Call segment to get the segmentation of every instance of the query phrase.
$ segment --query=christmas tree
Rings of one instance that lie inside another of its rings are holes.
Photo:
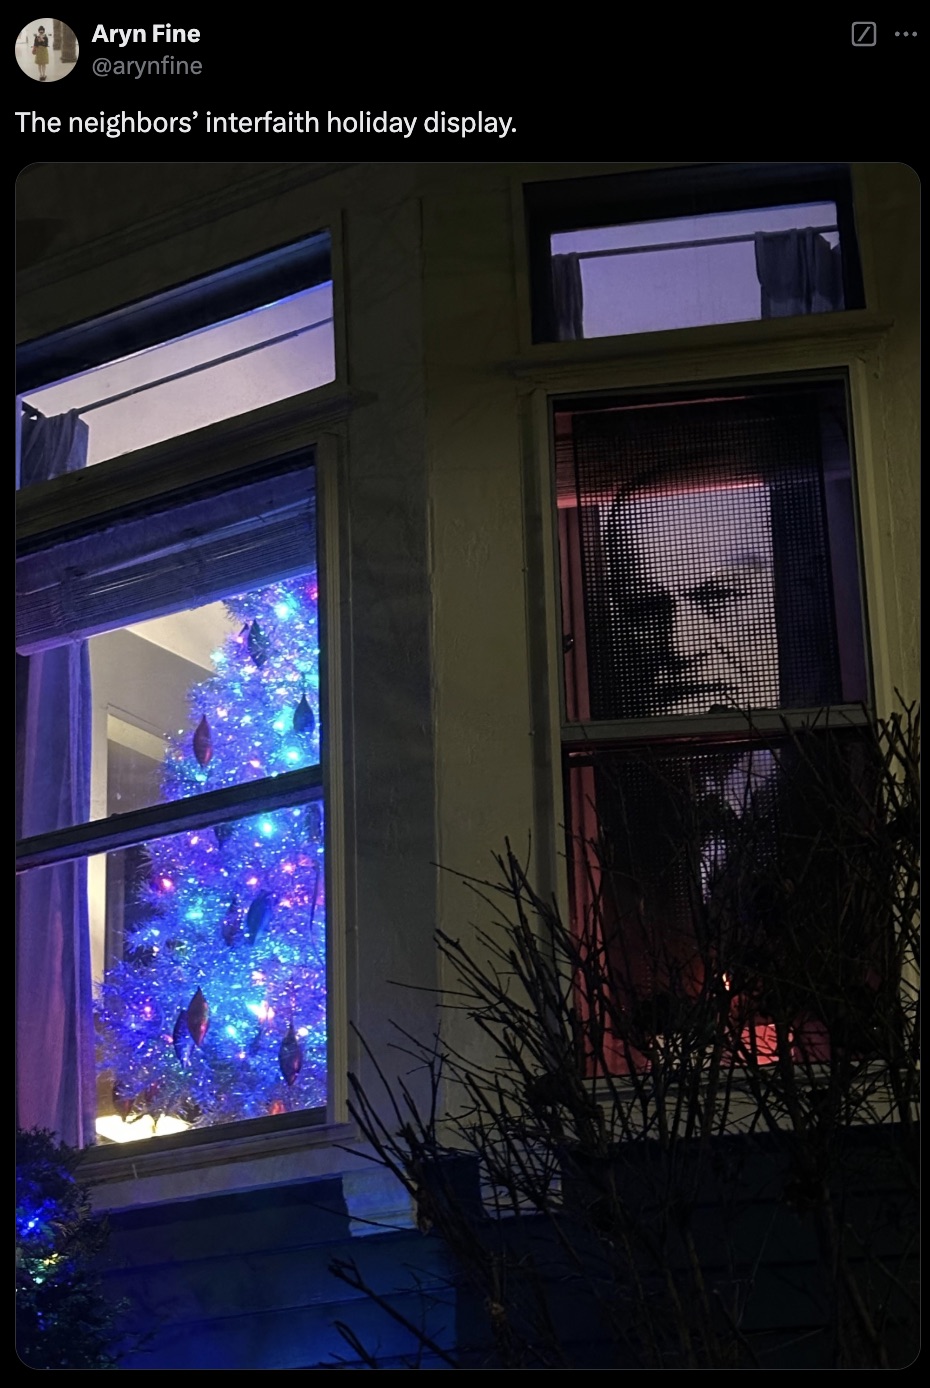
[[[105,1295],[99,1269],[99,1259],[109,1237],[105,1222],[93,1216],[88,1190],[73,1175],[81,1157],[80,1151],[56,1142],[50,1130],[34,1128],[16,1134],[16,1351],[23,1364],[32,1369],[112,1369],[118,1367],[119,1315],[124,1305],[111,1303]]]
[[[129,1123],[142,1115],[170,1115],[196,1127],[319,1106],[325,1102],[326,1050],[323,837],[322,805],[317,801],[163,838],[134,849],[123,958],[104,977],[98,1001],[99,1060],[117,1112]],[[237,631],[212,655],[216,674],[189,691],[190,727],[170,743],[163,769],[162,798],[170,801],[316,764],[319,760],[319,658],[316,578],[312,574],[226,601]]]

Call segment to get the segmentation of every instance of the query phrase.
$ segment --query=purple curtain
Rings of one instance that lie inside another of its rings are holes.
[[[840,249],[831,247],[821,234],[809,228],[777,232],[758,232],[755,236],[755,260],[761,291],[761,318],[801,315],[842,310],[844,306]]]
[[[31,870],[19,879],[16,939],[17,1063],[17,1121],[21,1127],[47,1127],[78,1148],[93,1143],[95,1108],[93,1019],[86,860]],[[88,820],[90,807],[91,707],[89,661],[86,642],[78,639],[17,661],[17,751],[19,832],[26,837]],[[84,467],[87,453],[88,427],[75,412],[48,419],[34,412],[23,420],[21,485],[36,484]]]

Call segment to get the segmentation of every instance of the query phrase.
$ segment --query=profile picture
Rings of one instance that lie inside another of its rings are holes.
[[[42,18],[31,21],[21,29],[16,42],[16,59],[21,70],[30,78],[39,82],[55,82],[65,77],[73,70],[78,58],[79,47],[76,35],[69,25],[58,19]]]

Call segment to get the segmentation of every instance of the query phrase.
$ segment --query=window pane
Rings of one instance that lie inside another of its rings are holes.
[[[77,662],[75,648],[61,647],[32,654],[28,661],[29,709],[23,727],[28,802],[24,833],[35,834],[253,781],[320,763],[318,591],[314,572],[167,616],[136,622],[77,643],[77,655],[86,647],[90,662]],[[67,755],[75,765],[74,780],[89,786],[89,793],[64,797],[58,792],[58,757]],[[69,705],[74,718],[86,720],[91,730],[89,777],[81,776],[82,739],[66,720]]]
[[[128,1141],[155,1134],[317,1107],[326,1103],[326,975],[322,805],[313,802],[202,830],[173,835],[89,861],[89,906],[98,1047],[98,1132],[105,1140]]]
[[[895,956],[900,934],[892,867],[897,849],[882,827],[887,779],[882,748],[854,730],[817,731],[763,744],[736,743],[704,749],[608,749],[571,753],[566,764],[574,929],[599,956],[600,1010],[606,1011],[607,1057],[621,1069],[648,1054],[657,1037],[666,1045],[725,1043],[732,1053],[768,1065],[781,1053],[797,1060],[823,1061],[838,1050],[873,1054],[903,1030],[906,1006]]]
[[[614,407],[558,412],[556,422],[563,617],[566,640],[566,699],[569,721],[705,714],[712,711],[814,707],[865,699],[866,683],[844,394],[841,387],[827,385],[802,391],[714,394],[712,398],[617,402]]]
[[[88,430],[82,461],[72,461],[66,470],[77,470],[188,432],[314,388],[335,379],[332,283],[327,282],[201,330],[163,343],[21,396],[24,408],[22,486],[46,480],[48,474],[30,461],[30,414],[39,413],[47,419],[77,410]]]
[[[559,338],[595,337],[842,310],[844,306],[842,264],[835,203],[825,202],[792,206],[770,207],[561,232],[550,237],[556,317]]]

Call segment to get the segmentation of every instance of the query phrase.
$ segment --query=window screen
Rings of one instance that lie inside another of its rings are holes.
[[[882,771],[855,729],[844,728],[762,743],[745,741],[700,748],[611,748],[570,752],[566,760],[567,819],[574,827],[569,847],[576,929],[598,949],[612,1032],[634,1052],[645,1053],[656,1036],[680,1036],[695,1026],[720,1027],[720,1008],[733,1008],[734,1048],[755,1048],[759,1060],[774,1059],[779,1033],[809,1059],[825,1058],[831,1044],[869,1050],[876,1016],[896,1011],[891,993],[879,1008],[879,994],[894,971],[887,956],[894,940],[887,913],[868,895],[886,866],[887,844],[874,832]]]
[[[612,407],[574,411],[557,416],[560,526],[568,717],[572,721],[699,715],[725,710],[810,708],[866,697],[843,388],[827,386],[809,390],[619,403]]]

